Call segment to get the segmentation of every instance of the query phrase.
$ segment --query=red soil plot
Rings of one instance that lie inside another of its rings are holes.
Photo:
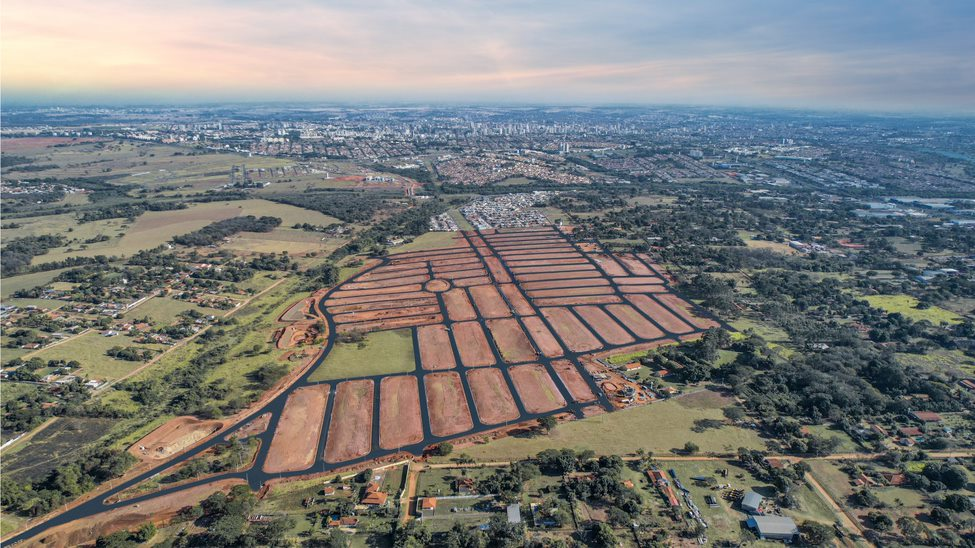
[[[451,271],[444,271],[437,274],[439,278],[453,280],[473,277],[486,276],[487,272],[482,267],[478,266],[478,267],[470,269]]]
[[[470,239],[470,244],[476,247],[486,247],[487,245],[483,239],[479,236],[471,236]]]
[[[431,433],[435,436],[441,437],[454,435],[469,430],[474,427],[460,375],[455,372],[428,373],[424,378],[424,382]]]
[[[344,313],[384,309],[387,308],[416,306],[433,305],[437,304],[436,297],[432,296],[422,298],[390,301],[382,301],[336,306],[329,306],[329,312],[333,314],[340,314]]]
[[[667,288],[662,285],[630,285],[620,287],[620,291],[623,293],[663,293],[667,292]]]
[[[547,273],[573,271],[589,271],[596,272],[596,267],[590,264],[578,264],[576,265],[565,265],[543,266],[512,267],[511,269],[517,277],[522,274]]]
[[[414,292],[422,290],[422,285],[418,284],[411,284],[392,287],[362,290],[346,290],[342,289],[332,293],[325,304],[330,304],[334,301],[338,300],[381,295],[392,295],[398,293],[405,293]]]
[[[718,323],[708,318],[694,315],[691,305],[682,299],[673,294],[663,294],[655,296],[658,300],[667,305],[673,310],[682,318],[700,329],[705,329],[718,327]]]
[[[607,314],[602,309],[595,306],[580,306],[574,308],[574,311],[587,323],[607,342],[614,345],[633,343],[634,339],[624,328],[617,323]]]
[[[425,290],[431,292],[437,293],[447,291],[450,287],[450,282],[446,280],[438,279],[433,279],[425,285]]]
[[[606,308],[610,313],[624,324],[634,333],[638,336],[644,339],[656,339],[664,336],[663,332],[632,307],[623,303],[618,305],[609,305]]]
[[[629,273],[618,263],[610,256],[606,254],[594,254],[589,255],[609,276],[627,276]]]
[[[528,364],[510,368],[509,373],[524,407],[528,413],[543,413],[564,407],[566,403],[558,388],[544,367],[538,364]]]
[[[537,354],[527,336],[521,328],[517,320],[510,318],[506,319],[487,320],[487,326],[504,361],[508,363],[518,363],[530,361],[537,359]]]
[[[448,330],[445,325],[439,324],[437,325],[422,326],[417,328],[417,336],[422,368],[426,370],[434,370],[453,369],[456,365]]]
[[[443,297],[448,316],[451,320],[456,321],[472,320],[477,317],[476,313],[469,299],[465,290],[456,288],[443,293]]]
[[[645,295],[627,295],[627,299],[649,317],[652,319],[666,330],[673,333],[686,333],[694,330],[687,325],[649,296]]]
[[[541,312],[549,322],[562,342],[571,350],[575,352],[584,352],[602,348],[602,344],[567,308],[542,308]]]
[[[386,320],[371,321],[341,324],[337,326],[337,332],[342,332],[359,331],[366,332],[380,330],[387,330],[425,325],[435,324],[443,322],[443,317],[439,314],[432,314],[430,315],[415,316],[400,318],[394,318]]]
[[[530,256],[538,254],[555,255],[573,255],[578,256],[580,255],[572,246],[553,243],[549,245],[540,245],[511,247],[502,249],[500,248],[496,250],[498,254],[506,258],[510,258],[522,256]]]
[[[526,328],[534,341],[536,346],[544,357],[558,357],[564,355],[562,348],[558,341],[545,324],[542,319],[537,316],[530,316],[522,319]]]
[[[608,286],[597,286],[593,287],[587,287],[567,288],[543,290],[528,291],[528,295],[534,298],[559,297],[565,297],[585,295],[606,295],[615,293],[615,289]]]
[[[582,296],[568,297],[544,298],[534,299],[534,303],[539,307],[546,306],[582,305],[593,304],[621,303],[622,299],[615,295],[596,295],[594,296]]]
[[[478,417],[482,423],[492,425],[517,419],[520,414],[501,371],[496,368],[474,369],[466,373],[474,401]]]
[[[424,306],[415,306],[382,310],[377,310],[353,312],[333,316],[333,320],[337,323],[343,323],[373,321],[385,320],[395,318],[426,314],[435,314],[440,312],[439,304]]]
[[[517,315],[530,315],[534,314],[534,310],[522,294],[518,287],[512,284],[500,284],[498,287],[507,300],[511,307]]]
[[[511,279],[509,275],[502,265],[499,259],[496,257],[490,256],[492,257],[485,257],[484,262],[488,267],[496,282],[501,283],[510,283]]]
[[[356,277],[356,281],[376,281],[392,279],[397,279],[405,277],[424,274],[428,273],[428,269],[425,267],[410,268],[399,270],[376,269]]]
[[[329,309],[334,306],[342,306],[356,304],[378,302],[384,302],[389,303],[396,300],[404,300],[420,298],[426,298],[432,296],[428,293],[423,291],[411,291],[413,292],[379,295],[370,295],[359,297],[337,298],[330,298],[324,302]]]
[[[515,260],[505,259],[508,266],[512,268],[537,266],[556,265],[590,264],[588,259],[581,257],[570,257],[566,258],[562,258],[519,260]]]
[[[420,283],[424,283],[429,280],[429,276],[425,273],[421,275],[403,276],[394,278],[363,282],[353,282],[347,283],[342,286],[342,291],[349,291],[375,289],[381,289],[410,284]]]
[[[265,472],[274,473],[304,470],[314,464],[320,438],[330,386],[325,384],[297,388],[287,399],[273,437],[263,468]]]
[[[563,288],[585,287],[596,286],[609,286],[610,282],[604,278],[580,278],[582,279],[554,280],[530,282],[522,282],[521,287],[526,290],[552,289]]]
[[[476,322],[461,322],[451,325],[454,340],[464,366],[469,367],[481,367],[495,364],[495,357],[480,324]]]
[[[629,277],[614,277],[613,280],[617,285],[643,285],[662,284],[663,280],[655,276],[633,276]]]
[[[621,254],[616,256],[616,259],[626,267],[631,272],[635,275],[640,275],[651,276],[656,273],[640,261],[636,256],[627,254]]]
[[[471,277],[467,278],[457,279],[453,281],[453,285],[457,287],[469,287],[481,285],[487,285],[492,283],[490,279],[484,276],[478,276],[476,277]]]
[[[567,389],[570,395],[575,402],[587,402],[596,399],[588,383],[576,367],[572,363],[567,360],[558,360],[551,363],[553,368]]]
[[[511,311],[508,305],[501,296],[495,287],[490,284],[485,286],[476,286],[469,289],[471,295],[481,316],[485,318],[507,318],[512,316]]]
[[[423,439],[422,421],[417,377],[409,375],[383,378],[380,385],[380,447],[384,449],[394,449],[418,443]]]
[[[602,274],[595,271],[561,272],[526,274],[516,276],[521,282],[544,281],[570,279],[603,279]]]
[[[372,380],[354,380],[340,383],[337,388],[325,447],[325,461],[331,463],[342,462],[367,455],[371,450],[374,397],[374,385]]]
[[[454,270],[461,269],[456,266],[466,264],[479,263],[480,259],[472,254],[469,257],[466,253],[464,257],[456,257],[443,259],[431,260],[430,265],[435,270],[439,269],[448,270]],[[452,266],[456,268],[446,268]]]

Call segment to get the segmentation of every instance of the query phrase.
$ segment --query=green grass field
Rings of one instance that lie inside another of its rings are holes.
[[[682,446],[688,441],[696,443],[702,452],[734,452],[740,447],[764,449],[765,444],[754,431],[728,426],[699,433],[690,431],[697,419],[724,419],[720,408],[728,403],[711,403],[693,399],[678,398],[561,424],[548,435],[531,438],[510,437],[467,448],[463,451],[480,460],[511,460],[532,456],[545,449],[567,447],[579,450],[590,449],[600,454],[633,454],[640,448],[657,453],[666,453]]]
[[[941,323],[958,323],[962,321],[962,317],[955,313],[935,306],[925,309],[917,308],[918,300],[908,295],[871,295],[862,297],[873,307],[882,309],[889,313],[899,313],[913,321],[921,321],[925,320],[937,325]]]
[[[62,272],[68,269],[59,269],[50,271],[30,273],[16,276],[6,277],[2,280],[0,294],[6,303],[6,299],[19,290],[31,289],[35,287],[44,285],[50,282]]]
[[[107,337],[96,331],[92,331],[68,341],[62,344],[39,351],[36,356],[45,360],[77,360],[83,365],[76,374],[93,379],[108,380],[120,377],[140,366],[144,362],[118,360],[110,357],[105,354],[107,350],[115,346],[145,348],[159,350],[166,348],[162,345],[144,345],[134,343],[130,337],[123,335]]]
[[[155,297],[125,314],[124,318],[129,321],[149,317],[152,322],[161,325],[168,325],[174,323],[181,312],[188,310],[195,310],[201,314],[222,316],[227,311],[204,307],[201,307],[189,302],[172,299],[168,297]]]
[[[453,245],[458,237],[458,233],[454,232],[427,232],[415,238],[412,242],[396,247],[390,249],[390,254],[402,253],[410,251],[419,251],[449,247]]]
[[[408,372],[416,369],[411,331],[407,329],[400,330],[374,332],[366,335],[363,348],[357,343],[336,343],[322,364],[311,374],[310,381],[320,381],[385,374]]]

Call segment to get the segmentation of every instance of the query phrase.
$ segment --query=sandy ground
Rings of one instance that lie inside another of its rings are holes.
[[[210,420],[202,420],[189,416],[174,418],[152,431],[129,448],[129,452],[143,461],[156,461],[168,458],[219,430],[223,425],[222,421]]]
[[[600,308],[595,306],[578,306],[573,309],[589,326],[593,328],[600,337],[608,343],[616,345],[632,343],[636,340],[619,324]]]
[[[329,385],[323,384],[298,388],[288,397],[277,426],[263,468],[265,472],[273,473],[304,470],[314,464],[329,394]]]
[[[606,307],[609,312],[623,323],[633,332],[638,336],[645,339],[655,339],[664,336],[663,332],[632,307],[625,304],[614,304]]]
[[[466,373],[473,397],[478,416],[482,423],[493,425],[517,419],[520,415],[513,397],[508,389],[502,373],[499,369],[495,368],[472,369]]]
[[[421,361],[421,367],[426,370],[435,370],[454,369],[456,365],[449,333],[445,325],[432,325],[417,327],[417,337]]]
[[[461,279],[455,279],[452,284],[457,287],[469,287],[481,285],[486,285],[491,283],[491,281],[488,277],[484,276],[479,276],[475,277]]]
[[[617,260],[627,268],[632,274],[640,276],[646,276],[655,275],[654,271],[649,268],[633,255],[627,254],[621,254],[616,256]]]
[[[693,330],[692,328],[680,320],[648,295],[628,295],[627,299],[649,317],[664,328],[664,329],[673,333],[686,333]]]
[[[566,403],[554,382],[544,367],[537,364],[529,364],[510,368],[509,372],[524,407],[528,413],[541,413],[564,407]]]
[[[553,362],[553,367],[559,377],[568,390],[574,401],[579,402],[586,402],[594,400],[595,396],[579,370],[572,363],[567,360],[558,360]]]
[[[410,375],[385,377],[380,383],[380,447],[389,450],[420,442],[423,438],[422,421],[419,398],[417,377]]]
[[[604,272],[611,276],[626,276],[630,273],[627,271],[609,255],[593,253],[594,254],[590,254],[590,258],[597,262]]]
[[[360,331],[365,332],[381,330],[388,330],[441,323],[444,320],[440,314],[430,314],[426,315],[402,318],[395,318],[387,320],[352,323],[346,323],[337,327],[337,332]]]
[[[609,286],[610,282],[604,278],[575,278],[573,279],[526,282],[522,282],[521,286],[525,291],[532,290],[552,289],[601,286]]]
[[[498,284],[498,287],[516,314],[520,316],[533,315],[534,310],[516,285],[508,283]]]
[[[326,441],[325,460],[330,463],[342,462],[366,455],[371,451],[374,398],[374,383],[370,379],[341,382],[336,390],[335,401]]]
[[[528,291],[529,296],[536,298],[553,298],[575,296],[600,295],[607,295],[616,293],[614,288],[606,286],[597,286],[593,287],[566,288]]]
[[[545,324],[543,320],[535,315],[521,319],[542,355],[550,358],[564,355],[563,349],[558,341]]]
[[[487,320],[486,324],[504,361],[508,363],[519,363],[536,360],[538,355],[516,319],[512,318],[501,319]]]
[[[555,298],[544,298],[534,299],[535,304],[540,307],[547,306],[586,305],[589,304],[599,304],[620,303],[623,301],[615,295],[597,295],[595,296],[583,296]]]
[[[630,276],[628,277],[613,277],[614,282],[619,285],[646,285],[661,284],[664,282],[661,278],[654,276]]]
[[[476,312],[471,304],[466,292],[462,289],[453,289],[442,294],[447,311],[447,314],[451,320],[456,321],[472,320],[476,318]]]
[[[667,305],[679,315],[683,319],[691,323],[697,327],[703,329],[718,327],[718,323],[708,318],[696,316],[692,314],[690,304],[673,294],[660,294],[655,297],[661,302]]]
[[[452,325],[453,336],[457,346],[463,365],[467,367],[478,367],[494,365],[495,359],[483,330],[478,322],[458,322]]]
[[[510,283],[511,279],[498,258],[493,256],[491,257],[485,257],[484,262],[488,267],[493,276],[495,281],[499,283]]]
[[[469,430],[474,426],[459,374],[455,372],[430,373],[425,376],[424,380],[431,432],[434,436],[450,436]]]
[[[571,350],[577,352],[584,352],[599,349],[604,345],[566,308],[541,308],[542,313],[550,323],[563,343]]]

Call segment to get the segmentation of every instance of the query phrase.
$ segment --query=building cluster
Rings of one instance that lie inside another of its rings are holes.
[[[459,227],[455,220],[447,213],[443,213],[443,214],[432,216],[430,220],[430,231],[458,231]]]
[[[668,154],[659,153],[645,156],[624,155],[612,155],[598,156],[591,161],[607,170],[623,173],[635,177],[641,176],[648,177],[652,180],[666,182],[673,182],[685,179],[722,179],[728,176],[725,172],[711,166],[702,161],[680,153]]]
[[[533,208],[544,203],[556,192],[540,191],[529,193],[523,193],[477,198],[461,208],[461,214],[477,229],[524,227],[550,224],[543,212]]]
[[[435,165],[438,174],[446,183],[480,186],[492,184],[519,177],[568,185],[582,185],[591,183],[591,178],[578,173],[567,165],[559,158],[540,153],[528,154],[511,153],[501,154],[488,153],[483,155],[455,157],[451,155],[443,156]]]

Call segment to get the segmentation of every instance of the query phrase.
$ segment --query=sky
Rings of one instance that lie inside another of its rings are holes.
[[[689,0],[489,1],[445,0],[84,0],[4,0],[0,6],[0,92],[3,103],[80,104],[267,101],[327,101],[594,104],[685,104],[975,113],[975,0]]]

